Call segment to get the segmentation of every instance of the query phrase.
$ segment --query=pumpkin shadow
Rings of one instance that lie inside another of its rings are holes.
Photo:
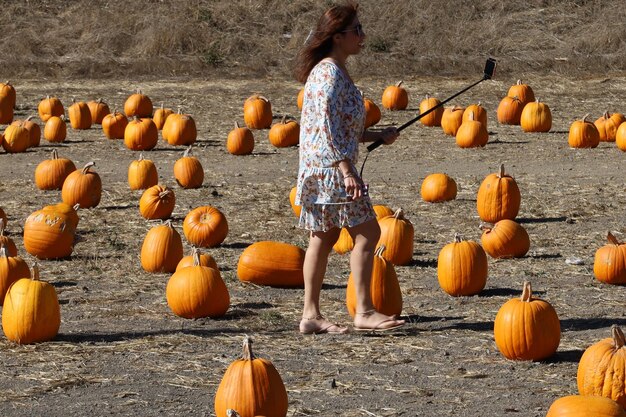
[[[272,304],[267,302],[245,302],[237,305],[237,307],[256,310],[254,309],[258,309],[259,310],[276,307]]]
[[[516,222],[521,224],[544,223],[549,223],[564,222],[568,219],[567,218],[566,216],[562,216],[558,217],[554,217],[534,218],[519,218],[515,219]]]
[[[488,288],[483,290],[476,296],[481,297],[494,297],[501,296],[516,297],[521,296],[521,289],[507,288]],[[533,289],[533,295],[540,295],[545,294],[545,291],[537,290]]]
[[[326,289],[330,290],[335,289],[345,289],[347,288],[347,284],[333,284],[323,283],[322,285],[322,289]]]
[[[225,244],[223,243],[218,246],[220,247],[230,249],[242,249],[246,248],[251,245],[251,243],[239,242],[232,242],[234,243],[229,243]]]
[[[148,331],[104,333],[89,332],[73,333],[69,334],[61,333],[57,335],[52,343],[59,342],[75,343],[80,344],[85,343],[89,344],[94,343],[107,343],[141,339],[158,336],[163,336],[181,334],[191,335],[203,337],[214,337],[223,334],[241,334],[241,329],[219,327],[211,329],[175,329]]]
[[[554,254],[535,254],[527,255],[522,258],[543,259],[555,259],[562,258],[562,255],[558,253]]]
[[[438,327],[431,329],[431,331],[436,331],[459,330],[468,330],[480,332],[493,332],[494,328],[494,321],[483,321],[471,322],[461,321],[463,322],[454,323],[450,325],[446,326]]]
[[[132,205],[126,204],[128,205],[116,205],[106,206],[100,207],[101,209],[106,211],[123,210],[133,208],[137,207],[135,206],[137,205]]]
[[[606,338],[610,337],[611,333],[610,329],[612,325],[626,326],[626,318],[602,317],[604,318],[580,318],[564,319],[560,320],[561,328],[564,331],[580,331],[585,330],[606,329],[605,336]]]
[[[488,144],[493,145],[501,144],[506,145],[520,145],[530,143],[530,141],[508,141],[497,139],[488,142]]]
[[[553,355],[545,360],[539,362],[541,363],[579,363],[582,356],[585,350],[577,349],[573,349],[575,350],[558,351]]]
[[[425,260],[413,259],[407,264],[401,266],[413,266],[427,268],[436,268],[438,263],[439,262],[435,259],[427,259]]]

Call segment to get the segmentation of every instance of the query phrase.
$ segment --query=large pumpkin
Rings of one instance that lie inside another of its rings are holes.
[[[124,143],[127,148],[134,151],[152,150],[157,145],[158,141],[158,131],[153,121],[148,118],[144,118],[140,119],[135,116],[127,125],[124,130]]]
[[[26,344],[49,341],[57,335],[61,322],[60,307],[54,286],[48,283],[39,281],[39,270],[36,264],[33,268],[32,279],[28,277],[23,277],[12,284],[9,288],[5,297],[2,313],[2,325],[5,336],[11,341],[21,344]]]
[[[370,293],[373,305],[377,312],[390,316],[401,314],[403,303],[401,290],[395,269],[393,264],[385,259],[382,255],[385,249],[384,244],[376,249],[374,257],[370,285]],[[357,299],[356,291],[353,274],[350,273],[347,285],[346,294],[346,304],[349,314],[354,318],[356,313]]]
[[[293,186],[291,190],[289,196],[289,198],[290,204],[295,215],[299,218],[301,213],[302,207],[303,206],[297,205],[295,203],[297,191],[297,186]]]
[[[515,219],[519,211],[521,200],[521,195],[515,179],[509,175],[505,173],[504,164],[500,164],[499,172],[490,174],[484,179],[479,188],[477,195],[477,209],[480,219],[486,222],[495,223],[503,219]]]
[[[589,113],[580,120],[574,121],[570,126],[568,137],[568,143],[571,148],[594,148],[598,146],[600,141],[600,137],[599,132],[595,124],[588,120]]]
[[[616,140],[615,140],[617,148],[621,150],[622,151],[626,152],[626,122],[623,122],[618,128],[616,134]]]
[[[186,267],[190,266],[194,266],[196,255],[198,256],[198,261],[200,266],[205,266],[219,270],[217,263],[213,257],[209,254],[201,253],[198,248],[192,246],[192,251],[191,255],[185,256],[181,259],[177,265],[176,270],[177,271]]]
[[[429,202],[441,202],[455,199],[457,194],[457,185],[454,179],[443,173],[435,173],[427,176],[423,181],[421,187],[421,195],[423,200]]]
[[[271,127],[273,117],[271,103],[267,98],[258,95],[254,95],[245,100],[243,108],[244,114],[244,121],[247,127],[253,129],[265,129]]]
[[[92,122],[94,124],[102,124],[104,117],[110,114],[110,109],[107,103],[100,99],[93,101],[88,101],[87,105],[90,111]]]
[[[442,114],[441,125],[443,131],[446,135],[455,136],[458,130],[461,125],[463,120],[463,115],[466,108],[456,106],[445,108]]]
[[[528,252],[530,245],[530,240],[527,232],[521,225],[514,221],[509,219],[504,219],[497,222],[492,226],[486,224],[480,225],[483,232],[481,238],[481,243],[485,251],[493,258],[513,258],[522,257]]]
[[[6,293],[12,284],[21,278],[30,278],[30,270],[26,262],[22,258],[15,255],[10,255],[6,247],[2,244],[0,244],[0,306],[3,305]]]
[[[524,282],[522,296],[508,301],[499,309],[494,322],[494,330],[495,342],[499,350],[506,358],[514,360],[525,360],[540,361],[553,355],[558,349],[561,334],[559,317],[553,307],[546,301],[532,297],[532,290],[530,282]]]
[[[608,398],[599,396],[577,395],[571,395],[557,399],[551,405],[545,417],[626,417],[626,411],[616,402]]]
[[[174,191],[162,185],[154,185],[143,192],[139,202],[139,210],[142,217],[149,220],[162,219],[164,220],[170,217],[174,209],[176,201]]]
[[[129,123],[127,117],[123,113],[115,111],[107,115],[102,119],[101,124],[103,131],[105,135],[108,139],[124,139],[125,131]]]
[[[181,108],[179,108],[177,113],[169,115],[165,120],[162,130],[162,138],[171,145],[176,146],[184,145],[183,146],[191,145],[196,142],[197,136],[197,130],[195,121],[191,115],[187,114],[183,114]]]
[[[217,417],[229,417],[226,410],[236,410],[240,417],[254,417],[259,416],[286,417],[288,409],[288,395],[281,377],[277,370],[269,360],[255,358],[251,348],[252,340],[246,336],[243,343],[243,357],[231,363],[225,373],[218,387],[215,397],[215,413]]]
[[[431,97],[427,95],[426,98],[421,101],[419,107],[420,114],[424,114],[431,109],[437,107],[436,109],[432,111],[427,115],[420,118],[421,123],[425,126],[432,127],[441,126],[441,122],[444,110],[442,107],[438,107],[441,102],[436,97]]]
[[[16,91],[13,85],[8,81],[4,83],[0,83],[0,98],[4,100],[9,104],[11,108],[15,107],[16,103]]]
[[[472,120],[479,121],[484,125],[486,130],[488,123],[488,117],[486,109],[482,105],[480,101],[478,103],[467,106],[464,111],[462,121],[464,122],[470,119],[470,115],[473,114]]]
[[[477,294],[481,292],[485,286],[488,274],[488,266],[486,254],[480,245],[472,241],[464,240],[456,233],[454,242],[446,244],[441,250],[438,255],[437,270],[438,282],[443,291],[452,296],[468,296]]]
[[[34,178],[37,188],[41,190],[61,190],[65,180],[70,174],[76,170],[75,164],[70,160],[66,158],[59,158],[57,150],[53,148],[51,159],[45,160],[39,163],[35,170]]]
[[[401,207],[391,216],[385,217],[379,220],[379,225],[381,230],[381,234],[377,246],[385,245],[386,249],[383,254],[383,257],[395,265],[406,265],[411,262],[413,255],[414,241],[413,243],[414,233],[414,228],[411,222],[405,218]]]
[[[173,171],[175,180],[182,188],[189,189],[198,188],[202,186],[204,178],[204,171],[201,162],[194,156],[190,155],[192,147],[190,145],[184,152],[182,157],[177,160],[174,164]]]
[[[65,141],[67,134],[67,126],[65,120],[65,115],[59,116],[51,116],[45,124],[43,134],[44,139],[52,143],[61,143]]]
[[[64,213],[51,207],[39,210],[34,212],[28,216],[25,222],[23,240],[26,251],[30,254],[40,259],[53,259],[64,258],[70,256],[73,250],[76,226],[76,221]]]
[[[293,146],[297,145],[299,142],[300,125],[294,120],[287,120],[287,116],[284,116],[281,122],[273,125],[270,129],[268,136],[270,143],[274,146],[279,148]]]
[[[24,128],[29,132],[29,147],[35,147],[39,146],[41,137],[41,127],[36,123],[31,120],[35,117],[33,116],[29,116],[23,121],[15,121],[11,124],[21,123]]]
[[[474,113],[472,112],[467,113],[467,109],[466,109],[463,116],[464,120],[458,129],[455,137],[457,145],[462,148],[466,148],[483,147],[488,143],[489,135],[485,124],[475,119]],[[466,119],[465,114],[469,114]]]
[[[169,108],[165,108],[163,103],[162,103],[160,108],[158,108],[154,111],[153,120],[158,130],[162,130],[164,126],[165,122],[170,115],[174,114],[173,110]]]
[[[396,85],[387,86],[383,92],[382,99],[382,105],[385,109],[394,110],[403,110],[407,108],[409,99],[408,94],[406,90],[402,85],[403,81],[399,81]]]
[[[202,247],[214,247],[219,245],[224,241],[227,236],[229,228],[227,220],[223,213],[217,208],[210,206],[200,206],[190,211],[186,216],[183,223],[183,231],[186,238],[189,243],[195,246]]]
[[[235,155],[247,155],[252,153],[255,143],[252,131],[246,127],[239,127],[239,125],[236,121],[234,129],[229,132],[226,142],[226,148],[229,153]]]
[[[30,145],[30,133],[26,127],[24,121],[18,121],[17,123],[9,125],[4,132],[4,139],[2,143],[2,146],[7,153],[17,153],[24,152]]]
[[[507,96],[513,97],[517,96],[524,105],[531,102],[535,101],[535,97],[534,93],[532,89],[528,84],[524,84],[521,80],[517,80],[517,83],[509,88]]]
[[[380,109],[371,99],[363,97],[366,116],[364,127],[366,129],[378,123],[381,119],[382,114]]]
[[[215,318],[222,317],[227,311],[230,305],[230,298],[228,290],[218,270],[210,267],[200,265],[199,253],[195,252],[193,265],[185,268],[178,269],[170,278],[166,287],[166,298],[169,308],[177,315],[184,318],[199,318],[208,317]]]
[[[147,189],[158,184],[158,176],[157,169],[154,163],[150,160],[143,158],[143,154],[140,153],[139,158],[131,162],[128,169],[128,182],[131,190],[136,190]]]
[[[577,384],[580,395],[603,396],[611,399],[619,403],[621,407],[626,408],[626,340],[622,330],[614,324],[611,328],[612,337],[606,338],[587,348],[579,361],[577,373]]]
[[[46,98],[42,99],[38,105],[38,111],[40,118],[43,122],[47,122],[52,116],[59,116],[64,115],[65,111],[61,101],[55,97],[50,97],[49,94]]]
[[[80,170],[76,170],[69,174],[63,183],[61,194],[63,202],[71,206],[79,204],[81,208],[92,208],[97,206],[100,201],[102,193],[102,183],[99,174],[90,169],[96,164],[93,162],[89,162]]]
[[[497,119],[500,124],[516,125],[520,125],[521,114],[523,110],[525,104],[517,96],[511,97],[506,95],[500,102],[497,109]]]
[[[81,130],[90,129],[92,123],[92,119],[90,110],[87,103],[81,101],[77,102],[73,99],[73,103],[68,109],[68,113],[71,127],[74,129]]]
[[[146,95],[141,92],[141,90],[137,90],[137,92],[129,96],[126,100],[124,104],[124,112],[128,118],[136,116],[139,118],[151,118],[153,111],[153,105],[151,99]]]
[[[297,246],[286,243],[273,241],[261,241],[248,246],[242,253],[239,258],[237,268],[237,274],[240,281],[249,282],[256,284],[283,287],[301,287],[304,285],[303,266],[305,251]]]
[[[141,250],[141,264],[143,269],[148,272],[167,272],[171,273],[175,272],[177,265],[183,257],[183,249],[182,240],[179,233],[175,230],[169,219],[165,224],[153,227],[149,230],[144,239]]]
[[[626,284],[626,244],[621,242],[609,231],[607,237],[609,243],[596,251],[594,261],[594,276],[600,281],[609,284]]]
[[[541,103],[538,99],[536,101],[527,103],[522,111],[520,122],[521,128],[526,132],[547,132],[551,129],[552,121],[552,117],[550,109],[545,103]]]

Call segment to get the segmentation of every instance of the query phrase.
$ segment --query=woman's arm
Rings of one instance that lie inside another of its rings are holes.
[[[365,130],[361,139],[360,142],[373,142],[379,140],[383,140],[384,144],[391,144],[396,140],[399,135],[399,133],[395,127],[388,127],[381,131],[371,131]]]

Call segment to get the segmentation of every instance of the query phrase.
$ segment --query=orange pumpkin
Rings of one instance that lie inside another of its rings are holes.
[[[8,256],[13,257],[17,256],[17,248],[13,240],[9,237],[5,235],[6,220],[2,215],[3,213],[1,208],[0,210],[0,246],[4,247]]]
[[[9,124],[13,121],[14,113],[14,107],[11,103],[6,97],[0,96],[0,124]]]
[[[568,143],[571,148],[593,148],[597,147],[600,141],[599,132],[595,124],[587,120],[588,114],[583,117],[583,120],[578,120],[573,122],[570,127],[568,137]]]
[[[532,89],[529,85],[525,84],[520,80],[517,80],[517,83],[509,88],[507,96],[512,97],[518,97],[519,99],[524,105],[531,102],[535,101],[535,97],[534,93]]]
[[[488,118],[486,109],[482,106],[480,100],[478,103],[467,106],[464,111],[462,121],[464,122],[470,119],[470,116],[473,112],[473,118],[470,120],[480,121],[487,130]]]
[[[140,119],[136,117],[129,121],[124,131],[124,143],[127,148],[134,151],[151,150],[158,144],[158,131],[155,124],[151,119],[147,118]]]
[[[290,204],[295,215],[299,218],[300,216],[301,211],[302,207],[300,205],[296,205],[295,203],[297,191],[297,187],[295,185],[291,190],[289,196]]]
[[[621,242],[609,231],[607,237],[609,243],[596,251],[594,259],[594,276],[600,281],[609,284],[626,284],[626,244]]]
[[[65,219],[68,224],[72,228],[76,229],[79,222],[79,218],[77,212],[81,205],[77,204],[72,206],[62,202],[60,203],[43,207],[41,210],[45,212],[51,212],[55,213]]]
[[[64,213],[51,207],[46,208],[36,211],[27,217],[24,227],[23,243],[25,248],[28,253],[40,259],[54,259],[65,258],[71,255],[75,237],[76,221]]]
[[[170,218],[171,215],[175,206],[175,196],[174,191],[162,185],[155,185],[145,190],[142,195],[139,202],[139,210],[142,217],[149,220],[162,219],[164,220]]]
[[[3,225],[6,226],[8,221],[7,216],[4,210],[0,207],[0,221],[1,219],[3,221]]]
[[[303,107],[304,93],[304,88],[301,88],[298,93],[297,98],[297,106],[300,111],[301,111]]]
[[[153,105],[151,100],[148,96],[144,94],[138,89],[136,93],[130,95],[126,100],[124,104],[124,112],[127,117],[150,118],[153,112]]]
[[[297,145],[299,142],[300,125],[294,120],[287,120],[287,116],[284,116],[281,122],[273,125],[270,130],[268,136],[270,143],[274,146],[279,148],[293,146]]]
[[[105,103],[101,98],[95,101],[88,101],[87,105],[90,111],[92,122],[94,124],[101,124],[103,120],[106,115],[110,114],[110,109],[107,103]]]
[[[183,114],[181,108],[179,108],[177,113],[169,115],[165,120],[162,130],[162,136],[165,141],[174,146],[184,146],[191,145],[196,142],[197,136],[197,130],[195,121],[191,115],[187,114]]]
[[[396,265],[406,265],[411,262],[413,255],[414,241],[413,243],[414,233],[414,228],[411,222],[405,218],[401,207],[391,216],[385,217],[379,220],[379,225],[381,230],[381,234],[377,246],[385,245],[386,249],[383,254],[384,258]]]
[[[333,250],[339,254],[344,254],[352,250],[354,246],[354,242],[347,228],[342,228],[339,236],[337,240],[333,246]]]
[[[186,216],[183,223],[183,232],[188,242],[193,245],[200,247],[214,247],[219,245],[224,241],[228,234],[229,229],[227,220],[223,213],[217,208],[210,206],[200,206],[190,211]]]
[[[488,143],[489,135],[485,124],[479,121],[474,119],[474,114],[470,111],[466,119],[465,116],[467,110],[464,111],[464,119],[461,125],[458,129],[455,137],[457,146],[464,148],[484,147]]]
[[[441,125],[443,131],[446,135],[455,136],[458,130],[462,123],[465,108],[456,106],[445,108],[442,114]]]
[[[485,288],[488,272],[488,267],[486,255],[482,247],[475,242],[463,240],[457,233],[454,241],[444,246],[439,253],[438,257],[437,268],[438,282],[443,291],[452,296],[468,296],[480,293]]]
[[[495,342],[500,352],[507,358],[513,360],[525,360],[540,361],[552,356],[558,349],[561,334],[559,317],[553,307],[546,301],[532,297],[532,290],[530,282],[524,282],[522,296],[508,301],[499,309],[494,322],[494,332]]]
[[[521,114],[523,110],[525,104],[517,96],[511,97],[506,95],[500,102],[497,109],[497,119],[500,124],[516,125],[520,125]]]
[[[481,243],[485,251],[493,258],[515,258],[522,257],[528,252],[530,245],[530,241],[527,231],[519,224],[513,220],[503,219],[491,226],[483,224],[481,228],[483,231],[481,238]]]
[[[130,163],[128,170],[128,182],[131,190],[136,190],[147,189],[158,184],[158,176],[157,169],[154,163],[150,160],[143,158],[143,154],[140,153],[138,160],[135,160]]]
[[[239,127],[239,123],[235,122],[235,126],[233,130],[230,131],[227,137],[226,148],[229,153],[235,155],[247,155],[252,153],[255,143],[252,131],[246,127]]]
[[[619,113],[615,113],[611,114],[607,111],[601,117],[597,119],[594,123],[599,133],[599,140],[606,142],[614,142],[616,139],[616,134],[619,127],[626,119],[623,115]]]
[[[81,208],[92,208],[97,206],[100,201],[102,193],[102,183],[99,175],[90,169],[96,164],[93,162],[89,162],[80,170],[75,170],[66,177],[62,187],[62,198],[63,202],[71,206],[79,204]]]
[[[377,220],[379,221],[383,218],[394,214],[394,211],[389,207],[385,205],[374,205],[373,208],[375,212]]]
[[[219,270],[217,263],[213,257],[209,254],[200,253],[199,249],[193,246],[191,255],[185,256],[180,260],[176,267],[176,271],[178,271],[189,266],[194,266],[195,258],[197,253],[199,265],[209,267],[214,269]]]
[[[32,121],[34,116],[30,116],[22,122],[22,126],[29,132],[29,147],[35,147],[39,146],[41,137],[41,127],[36,123]],[[19,123],[18,121],[14,121],[13,124]]]
[[[53,115],[58,117],[64,115],[65,111],[61,101],[55,97],[50,97],[49,94],[46,98],[42,99],[38,105],[38,111],[40,118],[43,122],[47,122]]]
[[[61,143],[65,141],[67,134],[67,128],[64,115],[59,116],[51,116],[47,121],[44,127],[43,135],[46,140],[53,143]]]
[[[125,131],[129,123],[127,118],[123,113],[115,111],[103,117],[101,124],[103,131],[105,135],[108,139],[124,139]]]
[[[4,132],[4,140],[1,144],[7,153],[20,153],[25,151],[30,146],[30,133],[26,127],[24,121],[17,121],[17,122],[8,126]]]
[[[305,251],[297,246],[287,243],[272,241],[261,241],[248,246],[242,253],[239,258],[237,266],[237,275],[240,281],[263,285],[283,287],[303,287],[304,283],[303,270]]]
[[[385,109],[392,110],[403,110],[407,108],[409,99],[408,94],[406,90],[402,85],[403,81],[400,81],[395,85],[388,86],[384,89],[382,97],[382,105]]]
[[[365,123],[364,127],[366,129],[377,124],[381,119],[382,114],[380,109],[373,101],[368,98],[364,98],[364,104],[366,115]]]
[[[530,102],[525,105],[520,118],[520,125],[524,132],[547,132],[551,129],[552,121],[552,117],[550,109],[545,103],[541,103],[538,99],[534,102]]]
[[[441,126],[441,121],[443,114],[444,109],[442,107],[438,107],[441,102],[436,98],[427,96],[421,101],[419,107],[420,114],[424,114],[431,109],[437,107],[437,108],[419,119],[424,126],[433,127]]]
[[[509,175],[505,173],[504,164],[500,164],[499,172],[490,174],[484,179],[479,188],[477,195],[477,209],[480,219],[486,222],[495,223],[503,219],[515,219],[519,211],[521,200],[521,195],[515,179]]]
[[[423,200],[429,202],[440,202],[449,201],[455,199],[457,194],[457,185],[454,179],[443,173],[435,173],[427,176],[422,183],[421,188],[421,195]]]
[[[6,293],[12,284],[21,278],[30,278],[30,270],[26,262],[21,257],[9,254],[7,248],[0,242],[0,306],[3,305]]]
[[[37,188],[41,190],[61,190],[64,182],[68,175],[76,170],[75,164],[70,160],[66,158],[59,158],[56,149],[53,149],[51,159],[45,160],[39,163],[35,170],[34,178]]]
[[[626,122],[623,122],[618,128],[616,134],[616,144],[617,148],[625,152],[626,152]]]
[[[259,95],[254,95],[246,99],[243,106],[244,116],[244,121],[247,127],[251,129],[265,129],[271,127],[273,117],[271,103],[267,98]]]
[[[215,413],[217,417],[228,417],[232,414],[232,410],[236,410],[240,417],[255,417],[259,416],[286,417],[288,409],[288,398],[286,389],[279,373],[269,360],[255,358],[251,348],[252,340],[246,336],[243,343],[243,358],[231,363],[225,373],[218,387],[215,397]],[[231,410],[231,414],[227,414],[227,410]]]
[[[4,83],[0,83],[0,98],[6,101],[13,109],[16,104],[16,91],[13,85],[8,81]]]
[[[71,128],[79,130],[83,130],[90,129],[92,122],[91,113],[87,103],[81,101],[77,102],[74,99],[72,100],[73,104],[68,108],[68,112]]]
[[[185,151],[182,157],[177,160],[174,164],[173,170],[175,179],[179,186],[186,189],[198,188],[201,187],[204,179],[204,170],[199,160],[195,157],[189,155],[191,151],[191,144]]]
[[[183,249],[182,240],[179,233],[175,229],[169,219],[166,223],[152,228],[147,233],[142,244],[140,259],[142,267],[145,271],[155,273],[166,272],[171,273],[175,272],[177,265],[183,257]]]
[[[616,402],[606,397],[596,396],[571,395],[557,399],[551,405],[545,417],[626,417],[626,411]]]
[[[160,108],[159,108],[154,111],[153,120],[158,130],[162,130],[164,126],[165,122],[170,115],[174,114],[173,110],[169,108],[164,108],[164,104],[162,103]]]

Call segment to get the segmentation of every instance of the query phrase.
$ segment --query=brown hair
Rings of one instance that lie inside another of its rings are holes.
[[[333,46],[333,36],[338,33],[347,28],[357,16],[358,3],[350,0],[345,5],[339,6],[334,6],[327,10],[320,18],[314,31],[309,34],[304,46],[297,55],[294,73],[295,77],[300,82],[305,83],[310,72],[317,63],[330,54]]]

